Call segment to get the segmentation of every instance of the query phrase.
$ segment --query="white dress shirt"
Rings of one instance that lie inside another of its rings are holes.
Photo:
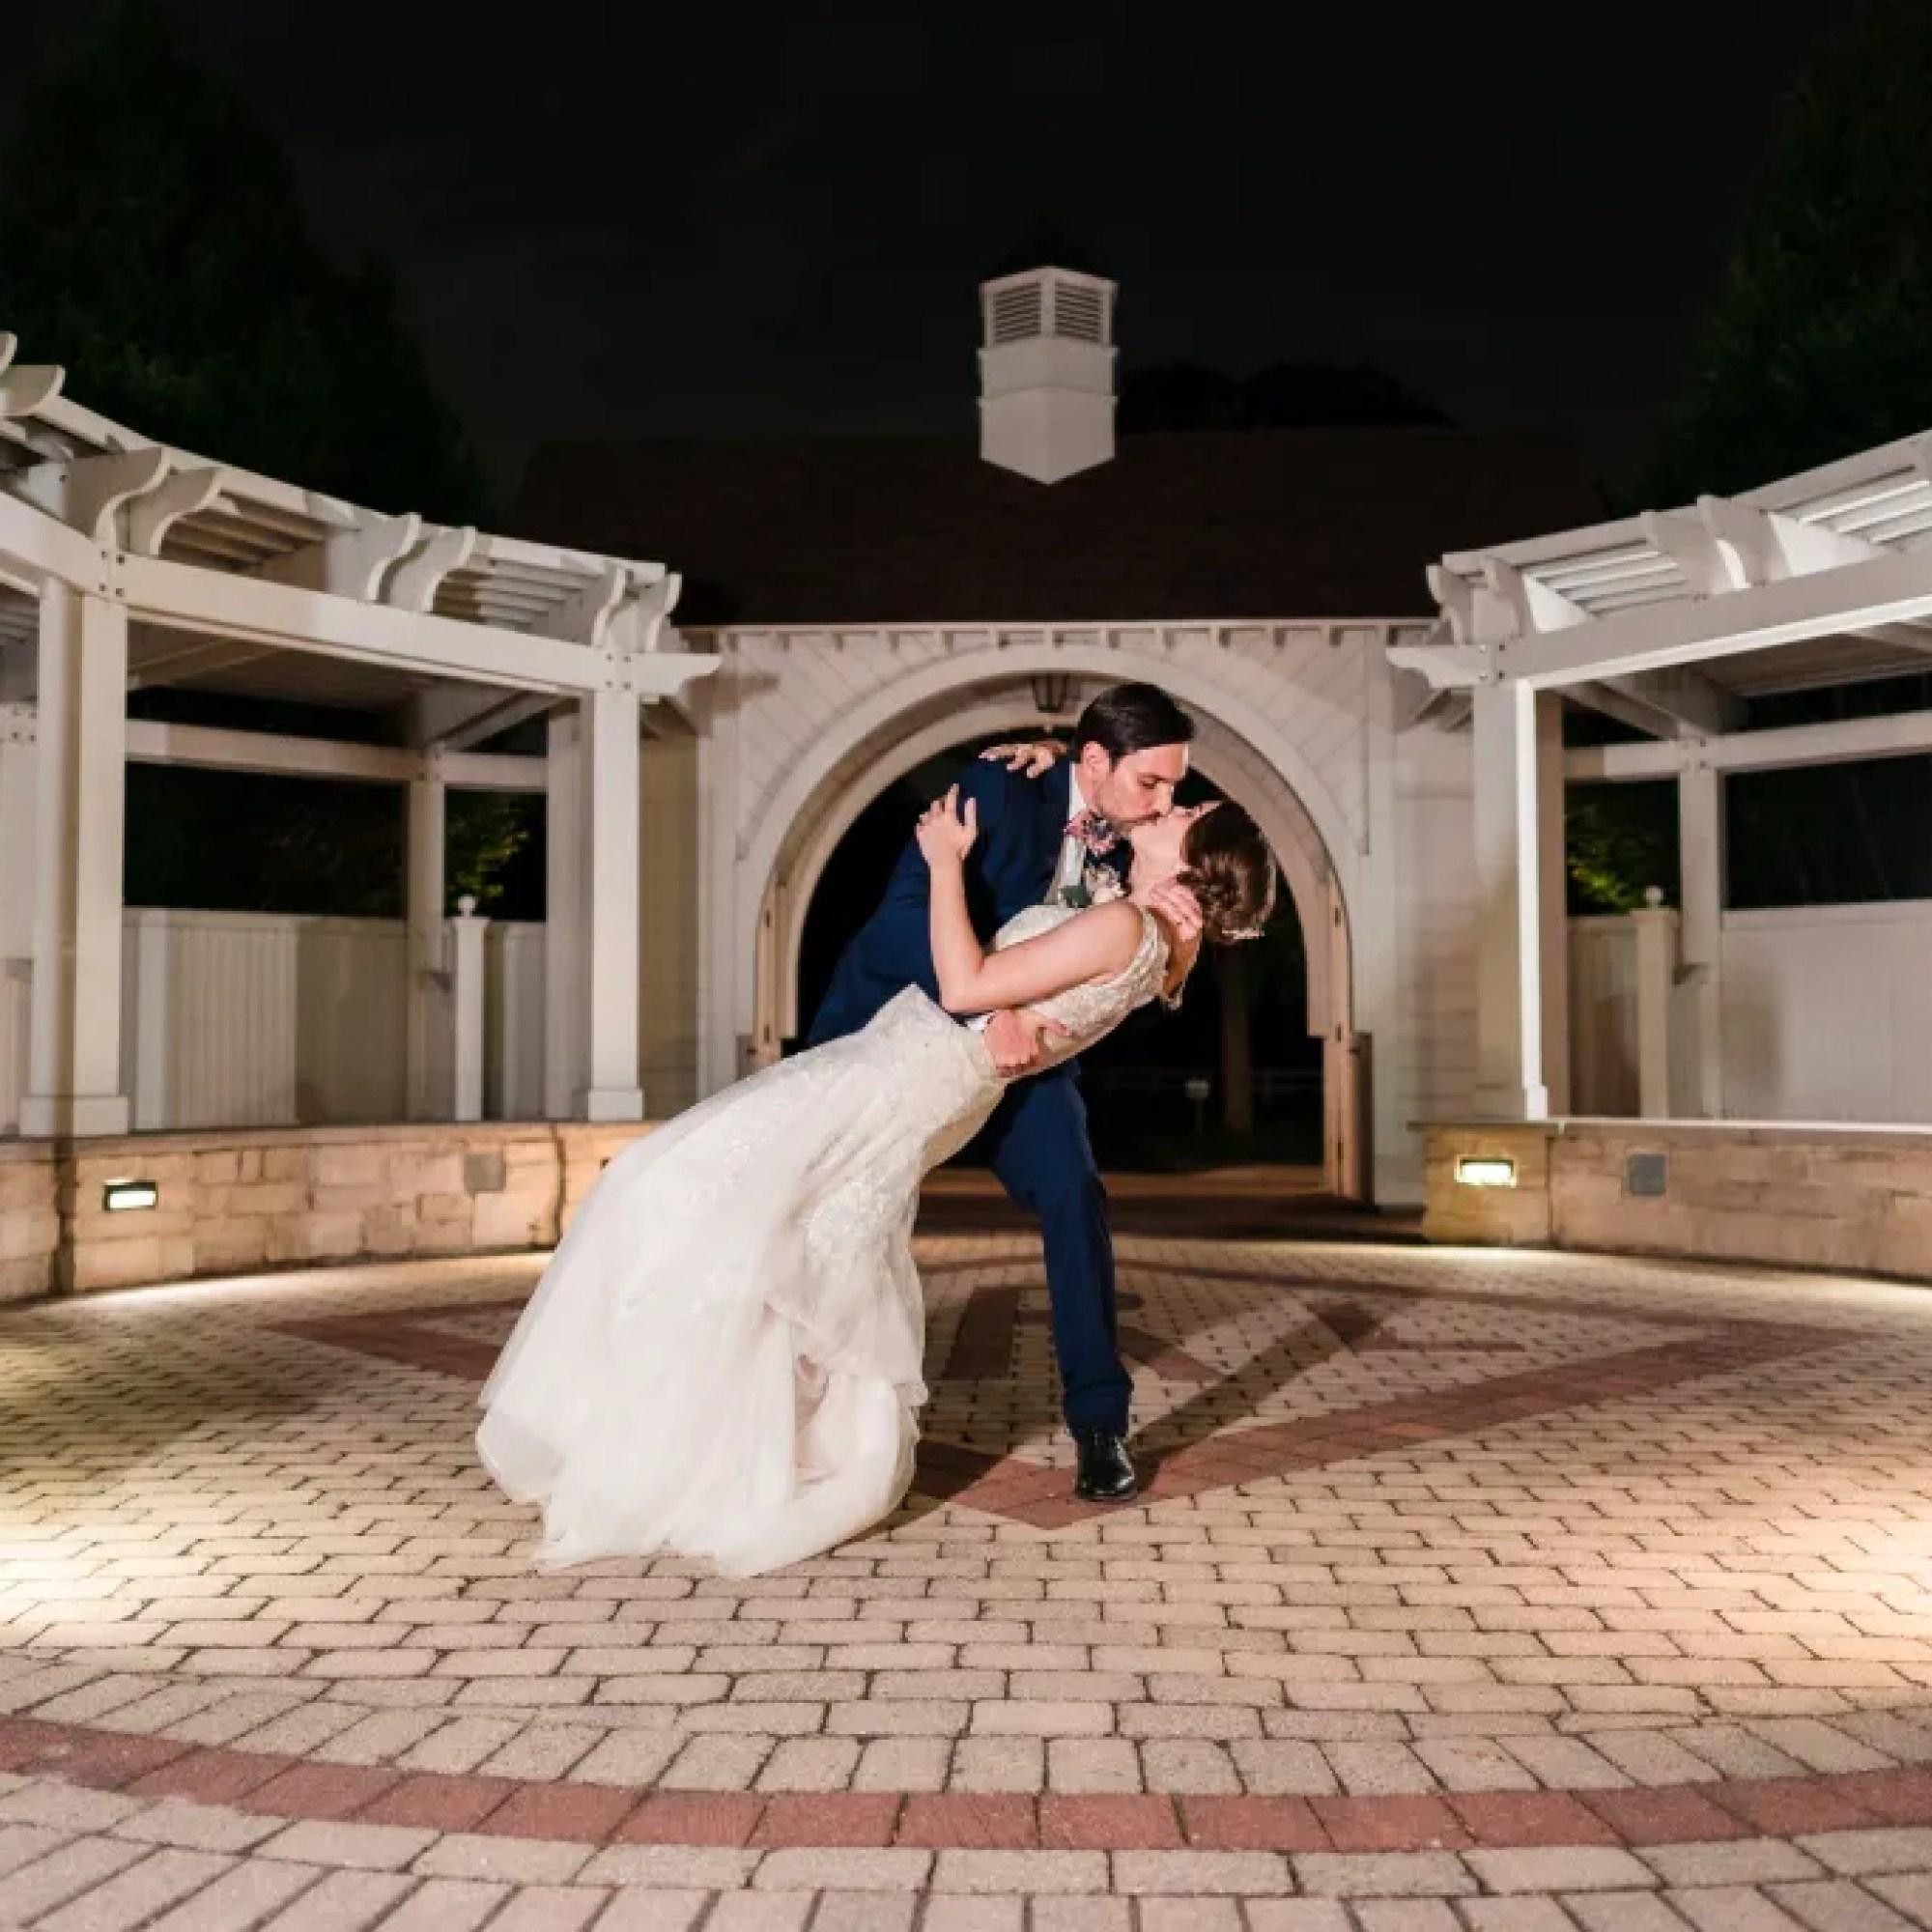
[[[1062,893],[1084,880],[1089,856],[1088,847],[1069,830],[1064,834],[1062,848],[1044,901],[1050,904],[1059,902]],[[1074,774],[1069,779],[1068,828],[1088,810]]]

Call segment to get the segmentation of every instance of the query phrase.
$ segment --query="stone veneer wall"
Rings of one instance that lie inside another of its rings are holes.
[[[310,1128],[169,1133],[72,1142],[0,1142],[0,1299],[17,1299],[53,1291],[83,1292],[278,1267],[359,1260],[543,1248],[553,1244],[611,1156],[649,1127],[561,1122]],[[156,1210],[109,1214],[101,1205],[106,1185],[125,1179],[154,1181],[160,1190]]]
[[[1565,1121],[1531,1124],[1446,1124],[1428,1128],[1425,1237],[1448,1244],[1530,1245],[1875,1273],[1932,1281],[1932,1130],[1624,1121]],[[1469,1187],[1454,1179],[1459,1159],[1489,1156],[1515,1160],[1518,1184],[1512,1188]],[[1626,1163],[1637,1154],[1664,1156],[1664,1192],[1652,1198],[1629,1192]]]
[[[0,1301],[19,1299],[43,1293],[51,1283],[60,1232],[55,1169],[47,1144],[0,1139]]]

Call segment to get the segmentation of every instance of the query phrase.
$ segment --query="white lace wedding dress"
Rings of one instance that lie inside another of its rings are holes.
[[[572,1224],[486,1385],[477,1445],[489,1472],[512,1498],[544,1507],[539,1562],[557,1566],[608,1555],[673,1551],[709,1558],[726,1575],[758,1575],[833,1548],[889,1515],[909,1488],[923,1386],[923,1302],[909,1245],[921,1179],[980,1130],[1006,1088],[980,1037],[909,987],[860,1032],[763,1069],[637,1142],[611,1163]],[[1033,1004],[1069,1031],[1050,1058],[1071,1058],[1157,993],[1167,971],[1167,944],[1147,913],[1136,955],[1119,976]],[[1037,936],[1074,914],[1045,905],[1025,910],[1000,931],[995,948]]]

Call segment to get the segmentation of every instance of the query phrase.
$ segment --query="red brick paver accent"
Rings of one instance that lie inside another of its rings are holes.
[[[754,1794],[633,1790],[600,1783],[397,1775],[371,1768],[280,1762],[260,1754],[215,1749],[189,1752],[129,1785],[111,1732],[14,1719],[0,1723],[0,1740],[21,1767],[87,1788],[240,1804],[242,1809],[284,1819],[367,1823],[574,1842],[729,1847],[1096,1851],[1199,1850],[1364,1853],[1594,1845],[1650,1847],[1889,1826],[1932,1828],[1932,1775],[1918,1772],[1853,1773],[1603,1791],[1314,1797],[927,1793]],[[31,1741],[38,1754],[23,1766],[18,1747]]]

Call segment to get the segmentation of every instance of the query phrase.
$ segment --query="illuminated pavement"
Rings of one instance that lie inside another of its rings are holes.
[[[0,1922],[96,1932],[138,1928],[547,1928],[976,1932],[1641,1932],[1932,1926],[1932,1296],[1904,1287],[1561,1257],[1145,1237],[1123,1240],[1124,1334],[1153,1481],[1142,1505],[1104,1512],[1068,1501],[1035,1250],[1003,1234],[929,1236],[931,1437],[908,1509],[874,1539],[780,1577],[729,1583],[674,1561],[532,1574],[529,1517],[489,1489],[470,1452],[474,1392],[538,1267],[521,1260],[391,1266],[142,1293],[0,1315]]]

